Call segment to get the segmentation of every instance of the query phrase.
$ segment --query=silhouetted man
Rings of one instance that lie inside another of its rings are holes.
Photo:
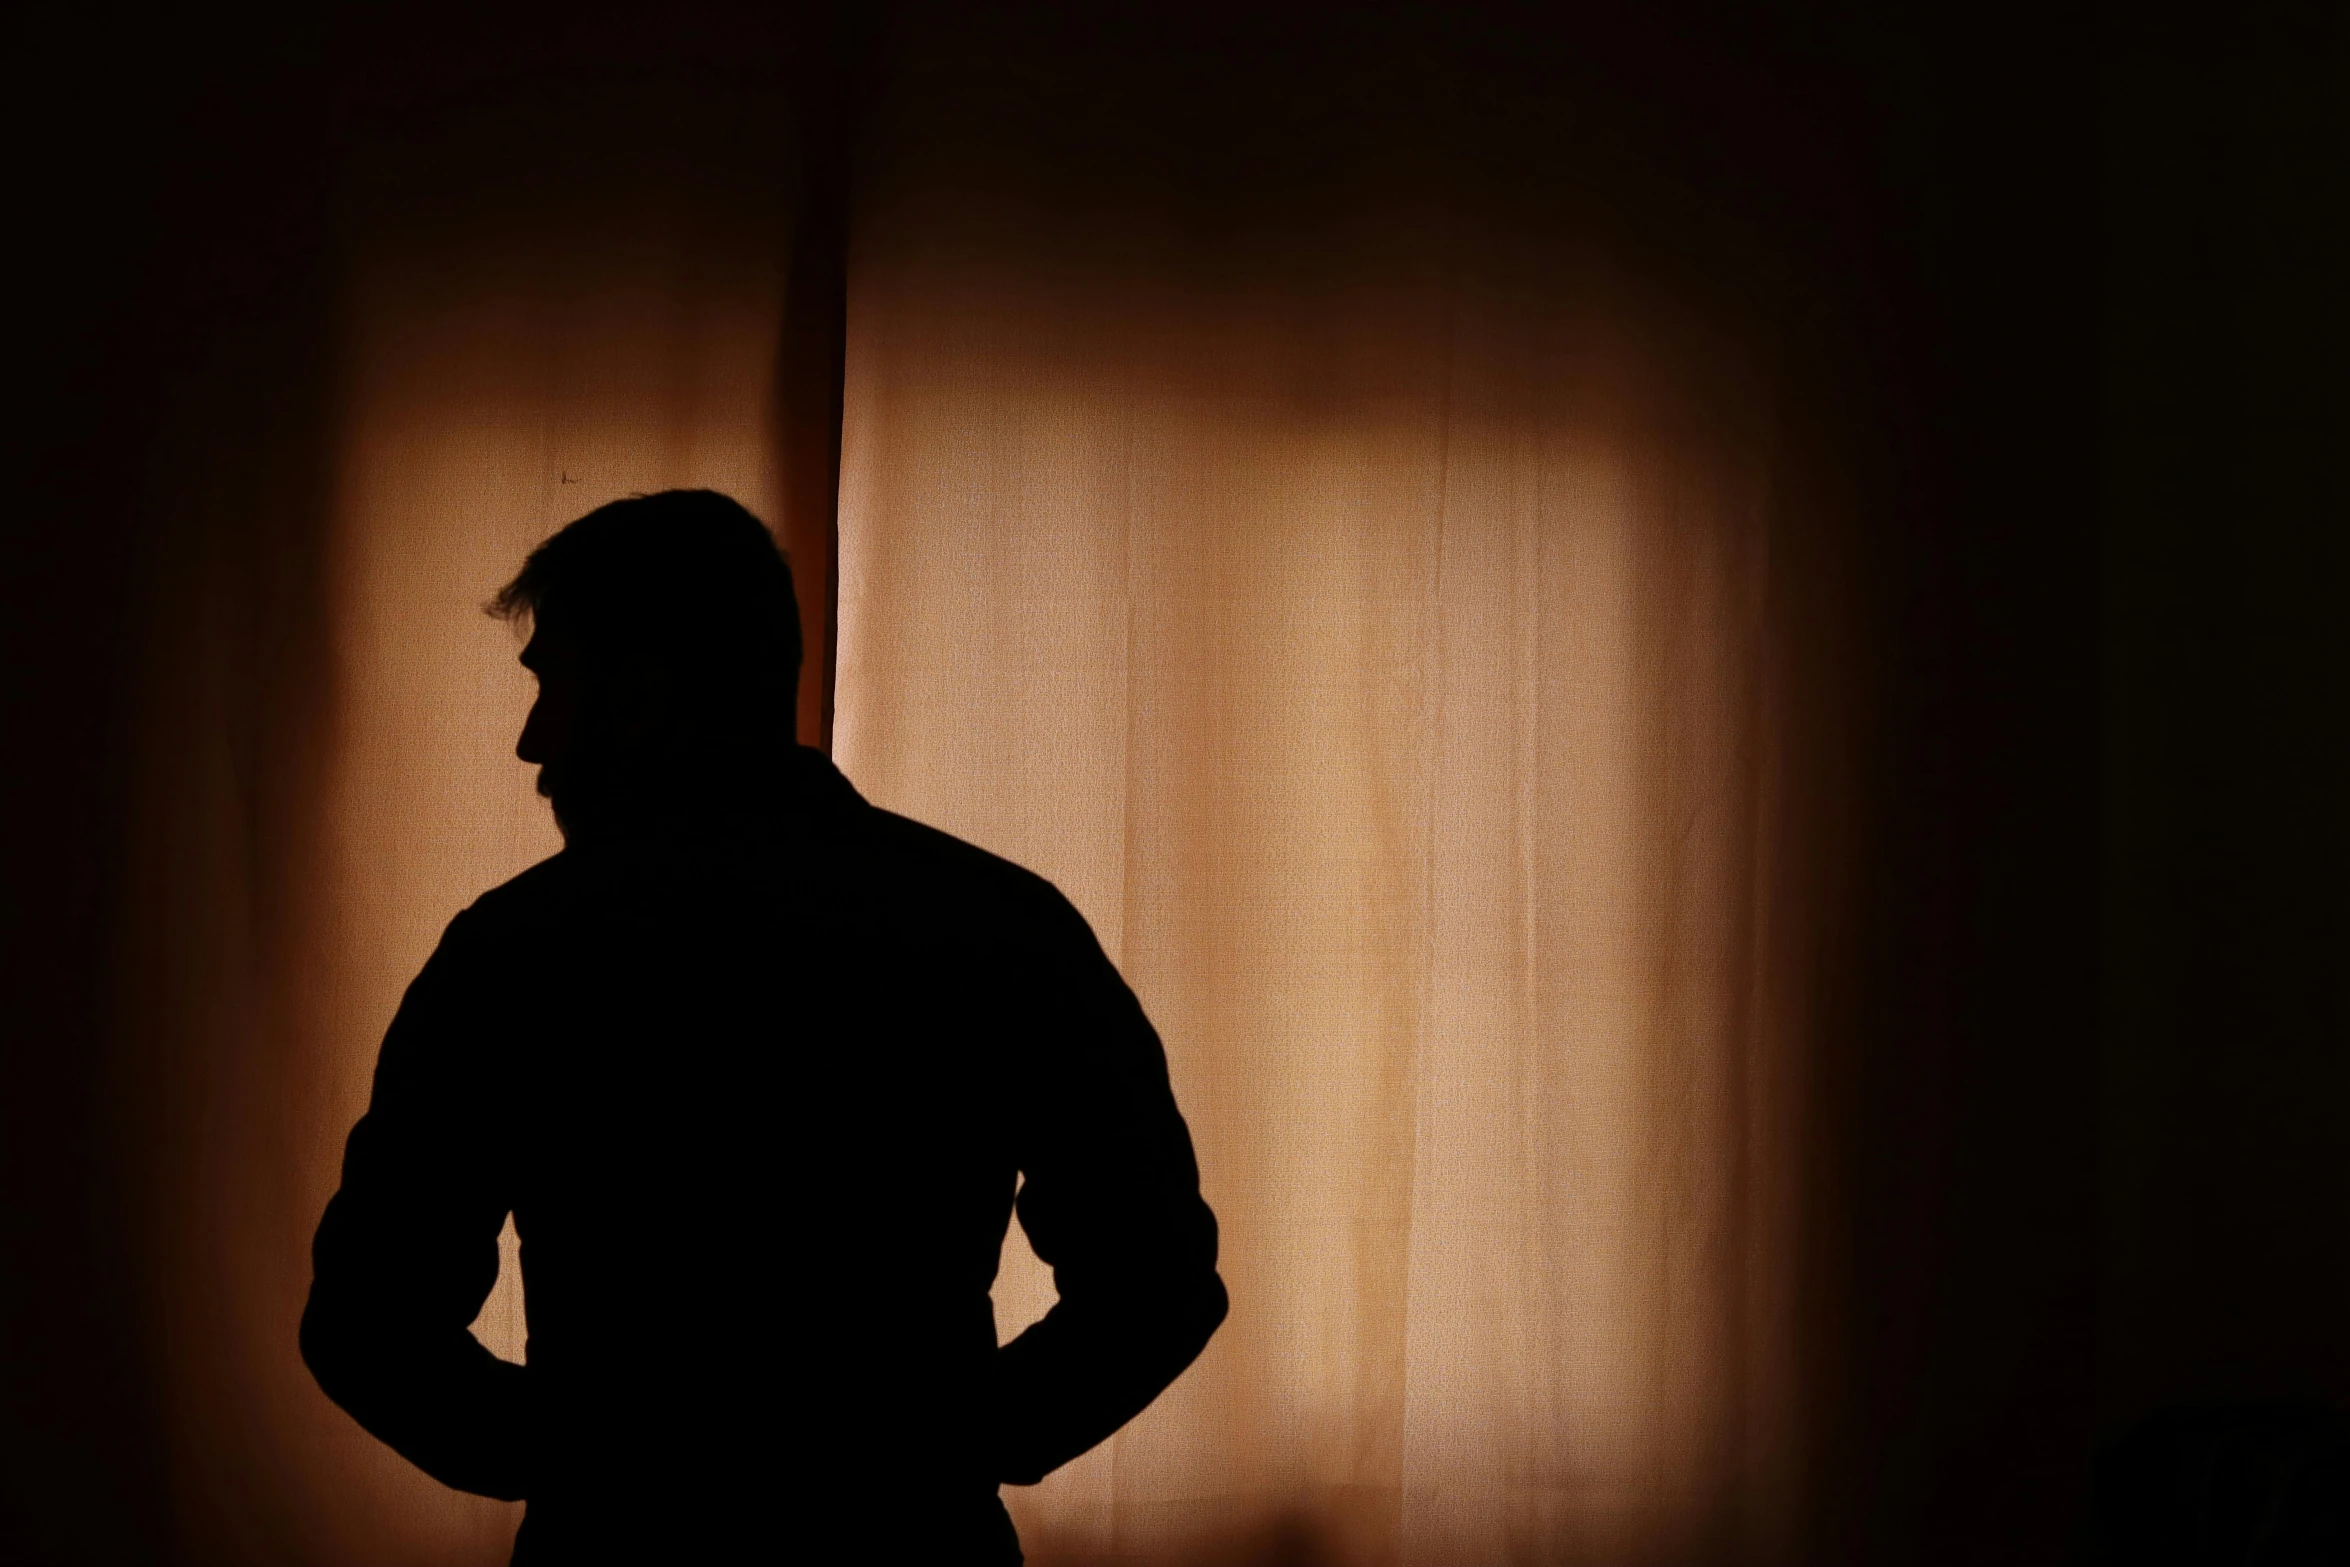
[[[996,1487],[1031,1482],[1110,1435],[1186,1368],[1224,1316],[1215,1231],[1155,1033],[1074,908],[1041,877],[864,801],[825,757],[790,740],[801,640],[788,568],[758,521],[714,492],[669,492],[601,507],[539,547],[495,607],[533,627],[523,658],[540,687],[517,749],[554,807],[567,847],[459,913],[401,1003],[319,1233],[301,1350],[324,1390],[368,1430],[449,1486],[528,1503],[517,1563],[699,1561],[1017,1563],[1021,1553]],[[1050,1315],[999,1350],[989,1292],[1014,1209],[1061,1295]],[[498,1272],[497,1238],[510,1212],[520,1235],[530,1336],[526,1367],[497,1360],[468,1331]]]

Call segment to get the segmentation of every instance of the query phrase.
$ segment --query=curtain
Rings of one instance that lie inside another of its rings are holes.
[[[522,1509],[450,1491],[411,1468],[324,1400],[295,1353],[315,1229],[399,996],[460,908],[561,845],[514,744],[533,692],[514,630],[483,611],[532,546],[575,516],[624,495],[680,485],[720,488],[770,519],[780,514],[775,388],[796,173],[790,105],[775,86],[676,66],[647,79],[626,36],[581,47],[562,89],[497,93],[367,125],[350,141],[326,215],[334,244],[290,354],[257,348],[235,381],[219,373],[195,386],[185,445],[201,454],[247,423],[246,401],[299,404],[303,418],[232,450],[158,497],[183,547],[154,570],[159,633],[140,811],[148,820],[129,965],[141,977],[128,1027],[137,1063],[123,1137],[144,1192],[148,1303],[179,1559],[233,1563],[503,1563]],[[525,1322],[511,1225],[503,1274],[474,1331],[500,1355],[522,1358]],[[724,1314],[688,1292],[675,1303],[680,1332]],[[249,538],[248,508],[283,524],[280,538]]]
[[[1036,1561],[1222,1560],[1253,1544],[1304,1561],[1452,1563],[1768,1559],[1780,1544],[1800,1427],[1792,1289],[1803,996],[1790,974],[1775,715],[1780,640],[1771,590],[1770,397],[1735,355],[1620,275],[1396,212],[1335,232],[1264,235],[1186,256],[1178,234],[1127,249],[1160,264],[1072,279],[1066,258],[1103,250],[1102,236],[1031,210],[1010,223],[1034,248],[990,256],[943,204],[905,206],[862,253],[853,305],[842,508],[838,760],[871,797],[1043,871],[1075,898],[1160,1025],[1223,1233],[1234,1315],[1193,1372],[1114,1441],[1011,1503]],[[1049,1284],[1015,1239],[997,1305],[1007,1337],[1050,1303]]]
[[[1821,1410],[1811,1320],[1821,1243],[1804,1202],[1823,1040],[1818,957],[1840,918],[1821,827],[1834,766],[1816,746],[1837,636],[1818,581],[1825,498],[1799,474],[1811,437],[1763,322],[1689,279],[1701,225],[1661,218],[1625,170],[1692,187],[1590,61],[1526,91],[1551,119],[1502,129],[1475,96],[1515,78],[1498,58],[1454,81],[1459,35],[1250,33],[1218,54],[1181,25],[1057,23],[1052,71],[1018,27],[928,13],[901,30],[895,92],[878,109],[852,266],[841,497],[837,760],[876,802],[938,824],[1046,873],[1077,901],[1161,1028],[1223,1233],[1233,1316],[1187,1377],[1110,1443],[1010,1502],[1035,1561],[1762,1562],[1797,1555]],[[1005,1336],[1049,1305],[1050,1283],[1014,1237],[997,1299]],[[1525,145],[1562,150],[1525,201],[1505,165]]]
[[[1768,336],[1687,278],[1688,235],[1667,255],[1611,243],[1589,205],[1531,211],[1428,153],[1419,129],[1453,111],[1369,95],[1295,136],[1251,122],[1153,141],[1185,87],[1067,40],[1039,54],[977,13],[913,17],[862,147],[848,248],[834,754],[869,796],[1033,866],[1071,894],[1158,1022],[1223,1232],[1234,1314],[1198,1366],[1109,1445],[1010,1500],[1034,1561],[1761,1562],[1802,1553],[1832,1380],[1822,1376],[1816,1151],[1840,919],[1827,833],[1838,761],[1821,723],[1837,652],[1801,431]],[[301,423],[313,488],[284,502],[316,577],[269,592],[226,523],[190,522],[196,606],[161,618],[133,966],[153,976],[129,1028],[158,1074],[137,1115],[167,1456],[189,1559],[337,1563],[502,1561],[516,1510],[444,1492],[329,1407],[292,1354],[310,1235],[396,998],[456,909],[557,842],[511,745],[529,694],[510,632],[478,609],[539,537],[609,498],[677,484],[721,487],[808,542],[791,456],[826,444],[775,407],[796,376],[793,107],[751,42],[721,36],[646,74],[625,35],[536,96],[463,82],[429,115],[400,102],[340,168],[315,336],[333,344]],[[1231,164],[1234,147],[1370,146],[1378,178]],[[996,1301],[1006,1336],[1049,1305],[1050,1284],[1014,1233]],[[475,1331],[516,1354],[524,1310],[510,1269]],[[249,665],[301,672],[300,704],[248,714]],[[725,1305],[685,1292],[673,1325],[723,1357]],[[1078,105],[1032,91],[1039,75],[1090,83]]]

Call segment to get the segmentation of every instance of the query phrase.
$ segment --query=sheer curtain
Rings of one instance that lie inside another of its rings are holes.
[[[136,1130],[157,1254],[151,1291],[179,1546],[185,1560],[232,1563],[504,1563],[522,1509],[449,1491],[403,1462],[326,1401],[296,1356],[296,1327],[310,1279],[309,1244],[399,996],[460,908],[561,845],[514,744],[533,691],[513,632],[482,608],[531,547],[567,521],[612,498],[672,486],[720,487],[771,518],[780,508],[773,395],[795,173],[788,107],[774,93],[676,71],[648,80],[589,58],[572,93],[490,94],[360,140],[337,175],[333,254],[315,330],[333,345],[317,402],[318,449],[261,448],[246,483],[284,467],[319,475],[296,531],[321,564],[297,612],[317,643],[283,655],[267,628],[286,608],[236,542],[236,510],[213,496],[178,501],[192,559],[167,574],[166,600],[190,605],[156,655],[172,725],[152,740],[143,810],[157,821],[139,893],[141,1124]],[[523,1357],[524,1307],[509,1226],[505,1272],[474,1330],[498,1354]],[[269,712],[254,692],[255,644],[300,669],[319,714]],[[681,1293],[680,1326],[726,1322],[730,1308]]]
[[[834,751],[867,794],[1037,868],[1075,898],[1160,1025],[1224,1235],[1234,1315],[1197,1367],[1115,1441],[1010,1501],[1036,1562],[1761,1562],[1798,1555],[1832,1486],[1811,1473],[1838,1388],[1821,1369],[1821,1209],[1808,1185],[1837,971],[1821,685],[1836,639],[1774,359],[1650,257],[1611,251],[1574,211],[1518,212],[1462,179],[1321,183],[1294,202],[1253,173],[1209,203],[1152,184],[1153,143],[1036,97],[1005,59],[1116,98],[1149,74],[1095,69],[1084,40],[974,51],[913,26],[872,134],[850,244]],[[324,396],[231,481],[190,479],[162,587],[137,882],[134,1145],[169,1468],[191,1561],[501,1562],[515,1510],[445,1492],[365,1437],[319,1395],[293,1354],[310,1236],[396,997],[451,913],[556,842],[510,745],[529,693],[509,634],[478,607],[539,536],[608,498],[669,485],[716,485],[776,520],[794,490],[774,404],[792,263],[793,106],[732,38],[647,76],[628,38],[596,70],[519,95],[468,86],[363,144],[338,173],[335,265],[319,289]],[[315,578],[273,588],[269,533],[231,502],[291,451],[316,478],[272,526],[316,555]],[[1049,1305],[1051,1285],[1014,1234],[996,1300],[1006,1335]],[[686,1295],[674,1325],[722,1361],[730,1304]],[[475,1331],[516,1354],[522,1307],[511,1271]],[[1077,191],[1068,165],[1147,170]]]
[[[323,1110],[306,1139],[301,1213],[310,1221],[333,1187],[344,1133],[363,1109],[383,1025],[450,917],[480,894],[562,846],[514,745],[533,690],[513,631],[481,612],[485,598],[547,534],[608,499],[671,487],[720,488],[771,519],[778,514],[771,389],[782,292],[779,234],[717,230],[650,202],[628,224],[539,222],[528,237],[471,236],[455,250],[390,244],[374,250],[347,297],[346,436],[338,456],[338,744],[328,780],[323,867],[334,894],[311,1038]],[[521,1509],[445,1491],[335,1416],[328,1416],[344,1471],[321,1481],[330,1560],[390,1559],[383,1514],[400,1515],[390,1539],[502,1562]],[[501,1279],[474,1330],[499,1355],[523,1359],[526,1309],[510,1222]],[[679,1322],[728,1319],[726,1303],[677,1299]]]
[[[1011,1501],[1035,1561],[1275,1559],[1431,1563],[1768,1559],[1784,1545],[1804,1445],[1796,1306],[1802,995],[1776,723],[1786,628],[1773,591],[1772,399],[1737,347],[1593,254],[1418,207],[1206,237],[1144,216],[1071,213],[944,192],[899,200],[861,239],[853,280],[842,496],[837,759],[869,796],[1042,870],[1078,902],[1160,1026],[1223,1232],[1233,1317],[1184,1381],[1111,1443]],[[1015,1236],[997,1303],[1006,1336],[1049,1304],[1050,1284]]]

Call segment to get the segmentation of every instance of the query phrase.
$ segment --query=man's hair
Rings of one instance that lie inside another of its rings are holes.
[[[768,712],[788,737],[794,718],[803,642],[790,567],[766,527],[734,499],[711,490],[673,490],[614,501],[577,519],[538,546],[488,608],[506,620],[558,618],[594,666],[632,657],[652,657],[671,665],[686,701],[739,722]]]

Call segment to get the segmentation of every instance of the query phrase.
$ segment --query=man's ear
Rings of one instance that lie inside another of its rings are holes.
[[[665,662],[650,658],[629,658],[610,673],[606,689],[608,721],[614,738],[626,745],[639,745],[668,728],[673,714],[674,679]]]

